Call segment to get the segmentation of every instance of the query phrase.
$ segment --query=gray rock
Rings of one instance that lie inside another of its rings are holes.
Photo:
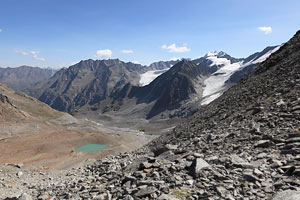
[[[211,166],[204,160],[200,158],[196,158],[198,159],[195,159],[190,167],[190,172],[193,176],[197,176],[197,174],[202,170],[200,169],[206,168]]]
[[[282,192],[281,192],[275,195],[272,199],[273,200],[300,200],[300,191],[287,190]]]
[[[266,148],[271,146],[272,145],[274,144],[269,140],[261,140],[259,141],[255,144],[255,147],[259,147]]]
[[[244,172],[243,177],[246,181],[252,182],[259,181],[259,178],[254,175],[250,173],[245,173]]]
[[[17,199],[20,200],[32,200],[33,198],[29,195],[25,193],[24,193]]]
[[[136,197],[143,197],[147,196],[156,192],[158,190],[154,187],[147,187],[143,189],[138,191],[138,192],[133,195]]]
[[[230,157],[234,167],[247,169],[251,169],[255,167],[254,166],[246,161],[235,154],[232,154]]]
[[[179,199],[171,195],[165,194],[163,194],[159,196],[158,199],[159,200],[179,200]]]
[[[165,147],[169,150],[177,150],[178,146],[179,145],[175,145],[167,144]]]
[[[20,170],[17,174],[17,175],[20,179],[21,175],[22,177],[24,173],[21,171]]]

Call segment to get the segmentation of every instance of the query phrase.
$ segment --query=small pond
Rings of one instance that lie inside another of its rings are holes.
[[[101,150],[109,147],[109,145],[105,144],[88,144],[80,146],[75,149],[76,151],[91,152]]]

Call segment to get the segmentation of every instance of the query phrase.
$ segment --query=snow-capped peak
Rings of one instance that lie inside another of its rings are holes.
[[[226,55],[226,53],[222,51],[218,51],[214,50],[215,51],[207,51],[209,52],[205,54],[204,57],[221,57],[225,55]]]

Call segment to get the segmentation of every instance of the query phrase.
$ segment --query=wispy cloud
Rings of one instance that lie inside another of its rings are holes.
[[[187,45],[188,44],[185,44],[182,46],[177,47],[175,43],[172,44],[168,46],[166,45],[162,45],[161,48],[164,49],[168,50],[168,52],[174,53],[172,52],[179,53],[188,52],[192,50],[188,48]]]
[[[14,53],[19,54],[25,56],[29,55],[29,53],[25,51],[21,50],[15,50]]]
[[[38,56],[39,53],[40,55],[40,51],[29,51],[19,50],[15,50],[14,53],[25,56],[32,56],[35,60],[40,61],[46,61],[46,59]]]
[[[99,58],[110,58],[112,55],[112,51],[109,49],[104,49],[102,50],[98,50],[96,53],[96,57]]]
[[[133,52],[133,50],[122,50],[121,52],[125,54],[132,54]]]
[[[45,61],[45,58],[40,57],[39,58],[37,54],[33,54],[33,58],[36,60],[41,61]]]
[[[0,27],[0,33],[3,31]]]
[[[260,31],[264,32],[264,34],[267,34],[265,35],[270,34],[272,33],[272,27],[258,27],[257,29]]]

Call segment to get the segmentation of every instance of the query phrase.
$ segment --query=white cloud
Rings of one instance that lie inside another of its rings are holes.
[[[133,50],[122,50],[121,52],[125,54],[132,54],[133,52]]]
[[[35,55],[40,53],[40,51],[30,51],[31,54]]]
[[[14,53],[19,54],[25,56],[29,55],[29,53],[25,51],[21,50],[15,50]]]
[[[272,27],[258,27],[257,29],[260,31],[264,32],[264,34],[267,34],[265,35],[270,34],[272,33]]]
[[[38,53],[39,55],[40,51],[29,51],[29,52],[21,50],[15,50],[14,52],[17,54],[24,55],[22,56],[27,56],[32,55],[32,57],[36,60],[40,61],[44,61],[47,59],[38,56]]]
[[[45,61],[45,58],[40,57],[39,58],[37,54],[33,54],[33,58],[36,60],[41,61]]]
[[[171,60],[169,61],[176,61],[182,59],[177,57],[173,57],[169,59]]]
[[[105,49],[103,50],[98,50],[96,53],[96,57],[101,58],[110,58],[112,55],[112,51],[109,49]]]
[[[168,46],[166,45],[162,45],[161,48],[164,49],[168,50],[168,52],[174,53],[172,52],[179,53],[188,52],[192,50],[188,48],[187,45],[187,44],[182,45],[184,46],[178,47],[177,47],[175,43],[172,44]]]
[[[2,32],[3,31],[0,27],[0,32]]]

